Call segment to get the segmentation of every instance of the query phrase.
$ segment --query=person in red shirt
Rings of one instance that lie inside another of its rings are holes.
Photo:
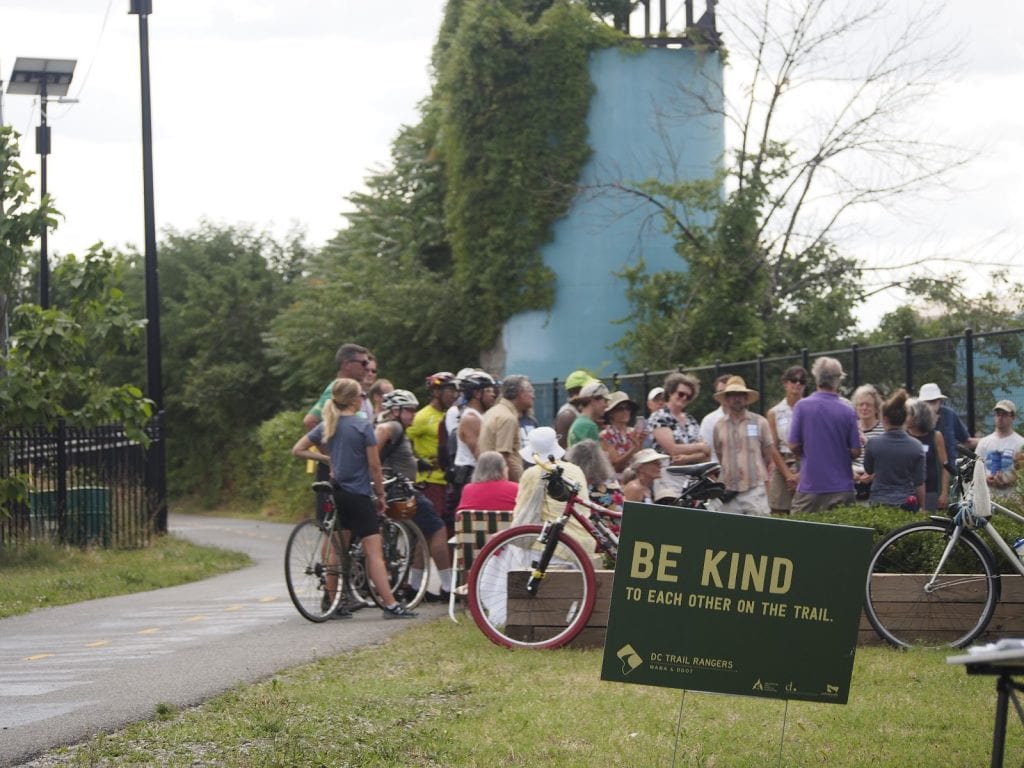
[[[469,484],[464,486],[458,510],[490,510],[501,511],[514,509],[518,488],[518,484],[509,480],[507,465],[503,456],[495,451],[485,451],[479,455]]]

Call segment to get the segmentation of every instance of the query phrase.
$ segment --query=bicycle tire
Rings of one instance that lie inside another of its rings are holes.
[[[958,527],[951,521],[932,519],[903,526],[884,537],[871,552],[865,594],[865,612],[871,625],[881,637],[893,646],[906,649],[918,647],[964,647],[983,633],[994,612],[999,593],[999,579],[991,550],[972,531],[960,529],[959,536],[933,586],[926,588],[937,570],[939,560]],[[892,579],[896,575],[904,576],[899,581]]]
[[[284,562],[286,583],[290,598],[301,615],[311,622],[323,622],[330,618],[341,601],[342,591],[342,563],[340,543],[337,532],[333,530],[328,536],[328,527],[311,519],[298,524],[290,534],[286,547]],[[330,587],[332,581],[334,585],[332,594]]]
[[[405,603],[408,608],[414,608],[420,604],[426,595],[432,567],[432,562],[428,542],[420,527],[413,520],[401,520],[396,523],[405,529],[408,537],[408,546],[409,550],[405,570],[398,584],[399,588],[408,580],[409,572],[415,562],[421,562],[423,572],[419,587],[411,591]]]
[[[551,561],[534,597],[524,590],[528,574],[536,565],[542,551],[537,540],[543,529],[541,525],[523,525],[497,533],[483,548],[473,562],[468,581],[468,601],[471,614],[478,627],[493,643],[512,648],[551,649],[565,645],[581,632],[592,614],[596,597],[596,577],[591,560],[579,542],[562,533]],[[515,621],[510,621],[510,609]]]
[[[390,588],[393,593],[406,582],[417,548],[421,547],[429,566],[429,553],[426,548],[426,541],[418,526],[410,521],[400,521],[385,517],[381,519],[381,543]],[[407,607],[414,608],[422,599],[426,592],[429,572],[426,568],[419,589],[405,603]],[[368,595],[377,606],[384,608],[386,602],[381,596],[368,577],[366,583]]]

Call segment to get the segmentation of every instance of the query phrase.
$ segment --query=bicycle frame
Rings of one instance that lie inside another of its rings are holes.
[[[988,518],[980,518],[976,524],[977,530],[985,533],[986,536],[1009,563],[1018,574],[1024,576],[1024,563],[1013,549],[991,523]],[[947,550],[940,562],[940,568],[961,532],[968,525],[963,512],[958,512],[954,519],[958,529],[951,538],[951,543],[947,546]],[[992,500],[991,505],[993,511],[1008,517],[1024,526],[1024,517]]]
[[[608,509],[578,495],[580,488],[577,484],[564,478],[560,467],[545,462],[535,453],[534,460],[548,473],[546,493],[556,499],[568,492],[563,513],[557,520],[545,522],[537,541],[544,545],[542,554],[527,583],[526,589],[529,594],[535,595],[546,572],[565,527],[574,518],[595,541],[600,551],[606,554],[615,562],[618,550],[619,537],[605,523],[602,518],[607,517],[621,519],[622,513]],[[585,515],[576,509],[577,504],[587,508],[591,514]],[[557,497],[553,492],[557,487],[559,491]]]

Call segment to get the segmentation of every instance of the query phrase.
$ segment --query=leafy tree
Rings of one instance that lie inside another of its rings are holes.
[[[640,267],[624,271],[633,312],[625,320],[640,324],[617,344],[630,366],[654,367],[748,357],[802,347],[829,348],[853,329],[853,312],[864,297],[864,265],[842,250],[843,225],[853,210],[868,207],[892,209],[901,197],[942,181],[947,172],[967,161],[964,153],[930,140],[905,114],[931,92],[936,74],[949,64],[952,54],[924,45],[937,22],[930,8],[894,22],[892,2],[833,4],[824,0],[802,0],[796,3],[739,3],[717,17],[726,24],[730,61],[744,79],[734,101],[721,92],[707,99],[707,83],[679,85],[699,114],[720,114],[736,140],[723,174],[706,184],[659,184],[608,179],[605,186],[632,191],[663,215],[690,275],[648,274]],[[930,283],[948,288],[949,280]]]
[[[0,378],[0,422],[11,425],[54,427],[59,419],[76,426],[121,423],[131,437],[146,442],[142,431],[151,414],[150,404],[136,385],[112,381],[104,375],[103,361],[136,344],[145,322],[135,316],[118,285],[121,266],[120,256],[95,245],[82,259],[68,254],[53,270],[52,283],[68,296],[67,302],[44,310],[37,304],[21,304],[12,316],[12,345],[6,361],[6,375]]]
[[[195,230],[184,232],[167,231],[159,247],[161,278],[161,321],[169,483],[173,492],[198,491],[212,500],[237,468],[244,476],[251,431],[285,404],[280,378],[271,371],[263,340],[271,321],[287,300],[289,283],[301,272],[309,254],[298,232],[283,244],[249,227],[222,226],[203,221]],[[234,462],[223,461],[226,456],[235,458]]]
[[[8,344],[8,320],[10,308],[18,303],[19,289],[23,281],[27,248],[38,234],[44,221],[50,226],[55,225],[54,212],[48,199],[36,208],[31,201],[32,189],[29,183],[30,174],[20,166],[18,136],[10,126],[0,125],[0,370]]]

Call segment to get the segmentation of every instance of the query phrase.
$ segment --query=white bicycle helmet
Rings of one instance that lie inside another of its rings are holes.
[[[382,403],[384,408],[390,410],[406,407],[409,408],[419,408],[419,402],[415,395],[410,391],[402,389],[396,389],[383,396]]]

